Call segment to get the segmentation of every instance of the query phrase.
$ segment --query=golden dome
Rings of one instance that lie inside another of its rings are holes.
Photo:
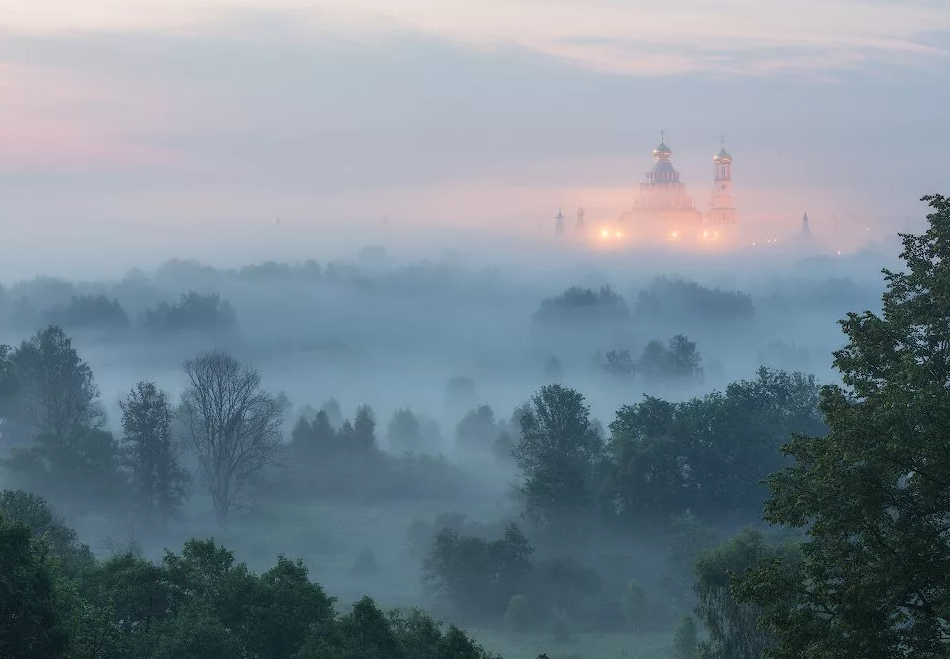
[[[667,159],[671,156],[672,152],[670,148],[666,144],[662,140],[660,144],[651,152],[655,158],[660,158]]]
[[[713,158],[714,162],[719,163],[721,162],[726,163],[732,163],[732,157],[723,147]]]

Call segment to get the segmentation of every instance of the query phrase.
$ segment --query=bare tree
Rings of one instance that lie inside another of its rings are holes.
[[[188,382],[182,394],[181,417],[185,434],[185,442],[198,459],[200,471],[207,481],[218,522],[224,524],[229,513],[237,507],[253,478],[275,458],[280,449],[280,434],[283,411],[279,401],[262,388],[259,373],[223,352],[209,352],[185,363],[184,369]]]

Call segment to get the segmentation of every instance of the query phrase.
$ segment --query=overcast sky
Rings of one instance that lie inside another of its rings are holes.
[[[279,215],[287,225],[324,226],[325,235],[358,234],[386,215],[392,226],[529,228],[581,203],[603,217],[619,212],[650,165],[650,152],[665,128],[675,163],[701,208],[709,196],[712,157],[722,132],[733,155],[737,200],[745,220],[797,218],[807,209],[815,225],[853,213],[877,222],[922,212],[921,194],[950,191],[950,3],[945,0],[680,0],[674,3],[605,0],[0,0],[0,277],[54,263],[162,256],[187,243],[196,257],[228,235],[268,230]]]

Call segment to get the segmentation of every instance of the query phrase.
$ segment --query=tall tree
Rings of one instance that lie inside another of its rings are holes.
[[[377,448],[375,433],[376,423],[374,414],[372,408],[367,405],[363,405],[358,408],[353,425],[352,442],[352,450],[357,453],[365,455],[374,452]]]
[[[532,399],[530,408],[521,418],[521,436],[514,452],[523,480],[520,490],[524,497],[528,513],[537,519],[550,522],[581,512],[596,502],[598,474],[605,452],[604,442],[589,416],[589,409],[580,392],[556,384],[543,387]]]
[[[40,433],[56,443],[67,443],[71,432],[81,427],[99,428],[105,421],[105,414],[99,399],[99,390],[94,381],[92,370],[86,362],[81,359],[68,336],[58,326],[49,326],[22,343],[12,357],[13,374],[19,386],[17,408],[11,420],[26,440]]]
[[[166,394],[153,383],[144,381],[138,383],[130,390],[125,401],[120,401],[121,418],[131,487],[141,513],[162,524],[167,523],[177,513],[184,501],[187,474],[180,464],[172,435],[173,411]]]
[[[280,434],[283,412],[278,401],[262,387],[261,378],[256,370],[242,364],[232,356],[219,352],[209,352],[185,363],[184,368],[187,384],[182,394],[181,414],[185,429],[186,442],[197,458],[201,472],[207,482],[217,519],[223,525],[228,515],[239,503],[254,479],[264,467],[273,461],[280,449]]]
[[[771,657],[915,659],[946,657],[950,647],[950,470],[950,388],[950,198],[930,195],[929,229],[923,235],[902,235],[904,272],[884,271],[886,283],[882,313],[852,313],[841,323],[849,343],[835,354],[835,363],[844,384],[822,388],[820,406],[830,429],[826,437],[795,436],[784,449],[796,463],[768,479],[772,494],[765,511],[770,522],[808,529],[800,563],[768,561],[742,580],[738,592],[745,599],[764,607],[764,622],[778,640]]]
[[[19,387],[15,374],[13,357],[15,353],[9,345],[0,345],[0,446],[9,445],[13,440],[11,434],[14,429],[15,417],[15,405]]]

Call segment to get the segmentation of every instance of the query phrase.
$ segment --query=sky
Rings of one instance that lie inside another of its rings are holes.
[[[612,217],[621,211],[651,163],[650,152],[664,129],[677,166],[700,208],[706,203],[721,133],[733,157],[736,200],[745,222],[796,222],[807,209],[814,231],[843,231],[867,223],[886,233],[905,217],[924,213],[920,195],[948,191],[950,136],[945,117],[950,98],[950,4],[944,0],[681,0],[675,3],[605,0],[0,0],[0,280],[48,269],[122,267],[172,256],[270,258],[275,218],[308,234],[298,247],[319,257],[341,245],[370,242],[381,225],[412,239],[548,231],[558,207],[586,206],[592,217]]]

